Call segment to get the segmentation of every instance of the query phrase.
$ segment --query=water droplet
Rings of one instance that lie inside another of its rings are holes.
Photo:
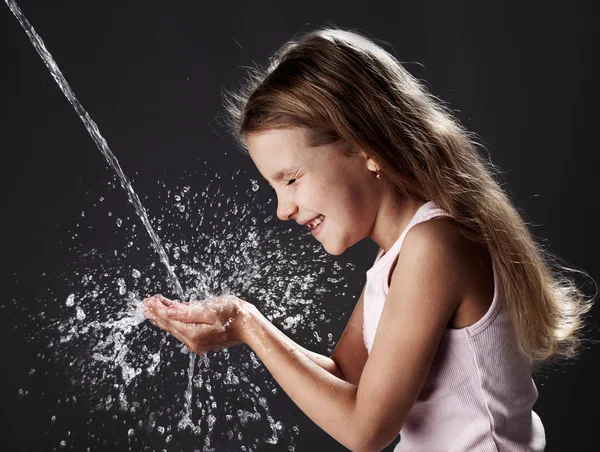
[[[129,438],[133,438],[135,435],[134,429],[129,429],[128,432],[128,436]]]
[[[122,220],[119,218],[117,218],[116,223],[117,226],[120,227],[122,226]]]
[[[82,319],[83,321],[86,317],[85,313],[81,307],[77,306],[76,309],[76,318],[81,321]]]
[[[207,422],[209,431],[212,430],[214,424],[216,420],[216,418],[214,415],[210,414],[208,417]]]
[[[74,294],[70,294],[67,298],[66,302],[66,306],[68,307],[72,307],[74,304],[75,295]]]
[[[132,276],[137,279],[141,277],[141,272],[139,270],[135,269],[133,269],[132,272]]]
[[[185,207],[184,205],[180,205],[178,206],[180,211],[183,212],[185,211]]]
[[[258,191],[259,187],[258,183],[256,182],[258,181],[252,180],[251,181],[252,187],[252,191],[254,191],[254,192]]]

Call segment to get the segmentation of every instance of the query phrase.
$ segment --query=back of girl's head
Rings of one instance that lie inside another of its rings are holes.
[[[502,298],[512,320],[520,350],[534,364],[549,363],[551,358],[570,358],[575,356],[581,341],[578,333],[583,326],[582,319],[591,307],[592,300],[586,299],[564,272],[572,269],[558,265],[558,260],[533,239],[525,223],[496,179],[499,174],[497,168],[480,154],[472,134],[456,120],[449,109],[404,68],[397,59],[372,40],[358,33],[334,28],[323,28],[304,34],[286,43],[270,58],[266,69],[252,68],[240,91],[225,93],[226,121],[234,138],[242,148],[246,148],[246,135],[271,129],[299,127],[305,128],[308,146],[335,143],[352,143],[369,155],[380,166],[380,172],[401,194],[423,201],[433,201],[451,214],[466,237],[489,248],[501,284]]]

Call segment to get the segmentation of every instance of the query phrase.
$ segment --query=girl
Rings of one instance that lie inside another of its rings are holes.
[[[367,236],[381,247],[367,276],[366,284],[348,324],[330,358],[305,350],[272,325],[251,303],[232,296],[218,298],[206,307],[175,302],[157,295],[145,300],[147,317],[198,353],[243,343],[252,348],[288,395],[312,420],[349,450],[380,451],[402,433],[396,451],[542,451],[546,444],[543,424],[532,408],[539,394],[531,377],[533,366],[576,355],[583,315],[590,309],[592,300],[584,300],[572,281],[551,269],[549,256],[535,243],[520,216],[494,177],[494,166],[479,155],[471,137],[446,108],[381,47],[358,33],[329,28],[314,31],[284,45],[272,58],[266,71],[253,70],[244,90],[225,97],[233,134],[278,196],[277,217],[307,226],[329,254],[338,255]]]

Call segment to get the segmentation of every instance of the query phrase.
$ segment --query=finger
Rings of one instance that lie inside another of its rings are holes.
[[[143,301],[144,305],[148,307],[152,307],[156,304],[158,300],[157,295],[153,295],[153,296],[145,298]]]
[[[162,304],[166,306],[170,306],[176,302],[173,300],[168,299],[163,296],[159,294],[157,297],[158,301],[162,303]]]
[[[169,332],[169,330],[168,326],[161,321],[154,315],[150,317],[149,320],[154,326],[164,330],[165,332]]]
[[[155,322],[158,327],[162,329],[175,338],[184,344],[185,344],[188,350],[192,351],[192,346],[189,344],[191,343],[188,337],[174,326],[173,324],[166,324],[162,321],[160,319],[156,319]]]
[[[164,308],[159,314],[160,309],[156,310],[148,309],[149,317],[153,323],[157,326],[174,335],[176,335],[172,333],[177,333],[179,338],[190,336],[194,332],[193,328],[197,324],[189,324],[174,320],[165,315]]]
[[[171,319],[167,320],[156,317],[157,319],[170,332],[172,331],[176,333],[182,342],[194,342],[199,338],[207,334],[207,332],[211,326],[199,323],[186,323],[176,320]]]
[[[170,320],[169,316],[167,314],[167,306],[166,306],[162,303],[158,301],[156,301],[151,305],[151,309],[159,318],[168,323]]]
[[[213,323],[214,318],[214,314],[207,310],[198,306],[185,304],[181,303],[177,303],[170,306],[166,311],[168,318],[186,323],[192,323],[209,324]]]
[[[171,324],[162,320],[158,317],[155,317],[151,319],[151,320],[154,325],[170,334],[171,335],[176,336],[178,333],[173,327]]]
[[[168,331],[170,323],[168,319],[166,321],[159,316],[153,306],[151,307],[144,307],[144,314],[146,318],[150,320],[153,325],[157,326],[167,331]]]

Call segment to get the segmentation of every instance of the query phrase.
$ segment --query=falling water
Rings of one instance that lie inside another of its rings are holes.
[[[62,91],[74,108],[99,149],[102,153],[119,178],[121,185],[125,190],[129,199],[145,227],[160,258],[166,268],[172,286],[180,299],[185,299],[185,294],[178,279],[170,265],[168,256],[150,222],[146,211],[131,184],[98,128],[96,124],[91,118],[79,101],[38,34],[35,31],[14,0],[6,0],[7,4],[29,37],[36,50],[43,60]],[[191,417],[192,384],[195,354],[190,352],[190,365],[188,378],[189,382],[186,394],[186,419],[192,426]],[[122,319],[131,325],[133,319]],[[120,353],[126,352],[127,347],[123,346]],[[129,371],[130,379],[136,374]],[[123,374],[125,378],[126,367],[123,367]],[[79,307],[78,314],[82,312]]]
[[[129,200],[132,204],[149,234],[153,244],[167,270],[172,287],[180,298],[184,299],[184,293],[178,279],[170,265],[168,257],[156,233],[151,225],[145,209],[127,177],[122,170],[116,158],[110,149],[106,141],[99,131],[97,126],[80,103],[51,55],[46,48],[42,40],[27,20],[14,0],[5,0],[7,4],[29,37],[36,50],[42,58],[57,83],[74,108],[98,147],[119,178],[121,185],[125,190]]]
[[[76,376],[78,385],[87,386],[86,399],[93,400],[97,410],[119,410],[139,417],[134,424],[128,424],[127,437],[130,446],[139,445],[137,433],[145,429],[145,435],[155,434],[170,447],[175,447],[170,421],[181,414],[177,427],[197,435],[205,432],[203,451],[211,451],[211,432],[216,425],[225,430],[224,443],[239,445],[250,452],[260,447],[261,435],[244,435],[240,428],[257,428],[259,421],[267,422],[270,431],[264,441],[272,445],[284,438],[293,443],[293,436],[298,435],[298,426],[287,427],[269,413],[267,396],[278,391],[253,352],[239,357],[244,349],[222,350],[209,360],[207,356],[189,353],[187,370],[174,370],[168,366],[176,359],[176,347],[168,347],[170,338],[143,324],[139,306],[138,291],[146,293],[153,288],[154,262],[147,268],[137,266],[129,274],[123,273],[122,254],[104,254],[92,250],[84,254],[90,265],[81,273],[78,268],[74,274],[80,278],[80,288],[61,300],[66,308],[59,315],[67,314],[66,320],[51,321],[45,311],[53,311],[57,300],[46,299],[36,305],[37,327],[31,329],[33,337],[50,341],[47,345],[48,350],[54,349],[54,359],[68,360],[68,367]],[[61,89],[73,106],[100,150],[114,170],[148,233],[169,275],[169,282],[181,299],[200,300],[224,293],[246,294],[260,304],[268,320],[280,324],[281,330],[294,334],[299,330],[309,331],[308,345],[332,351],[335,342],[332,332],[323,341],[315,330],[317,322],[326,324],[337,319],[321,305],[313,302],[314,298],[338,290],[343,297],[351,290],[341,276],[343,268],[310,242],[295,243],[291,227],[277,236],[272,229],[263,235],[258,227],[273,220],[271,215],[260,220],[249,206],[256,206],[254,199],[245,206],[233,201],[244,196],[241,192],[231,199],[218,189],[209,193],[210,185],[196,193],[187,185],[175,193],[167,192],[168,200],[173,198],[178,202],[166,216],[177,224],[175,235],[163,229],[164,248],[150,223],[146,211],[97,127],[77,99],[41,40],[13,0],[6,0]],[[167,389],[157,379],[174,375],[187,376],[187,386],[183,398],[176,394],[174,398],[183,404],[183,412],[161,408],[155,411],[141,399],[128,400],[126,392],[140,387],[157,392]],[[169,251],[181,270],[180,276],[189,293],[185,294],[164,250]],[[216,401],[212,394],[214,383],[226,394],[238,394],[232,404],[225,398]],[[118,272],[117,293],[127,301],[126,305],[114,303],[113,268]],[[203,234],[199,229],[210,217],[213,234]],[[161,342],[156,349],[150,350],[148,346],[154,337]],[[86,350],[83,358],[75,360],[72,352]],[[122,221],[118,219],[119,235],[126,232]],[[189,234],[182,234],[181,225],[192,227]],[[196,424],[191,420],[194,408],[199,414]],[[258,183],[252,179],[252,194],[258,191]],[[76,403],[73,396],[65,398],[64,403]],[[128,312],[124,317],[113,318],[124,309]],[[67,437],[60,446],[76,441]],[[54,414],[49,421],[53,426],[58,419]],[[200,402],[200,393],[207,395],[205,403]],[[32,368],[29,374],[33,379],[38,374]],[[161,219],[157,218],[157,229],[161,231]],[[99,440],[92,434],[86,441]],[[20,390],[19,394],[26,395],[28,390]],[[45,351],[38,356],[46,358]]]
[[[196,361],[196,357],[197,357],[195,353],[190,353],[189,356],[188,379],[188,384],[187,389],[185,393],[185,400],[184,415],[178,425],[180,429],[190,428],[194,432],[199,432],[199,427],[195,426],[191,418],[193,388],[192,390],[194,368]]]

